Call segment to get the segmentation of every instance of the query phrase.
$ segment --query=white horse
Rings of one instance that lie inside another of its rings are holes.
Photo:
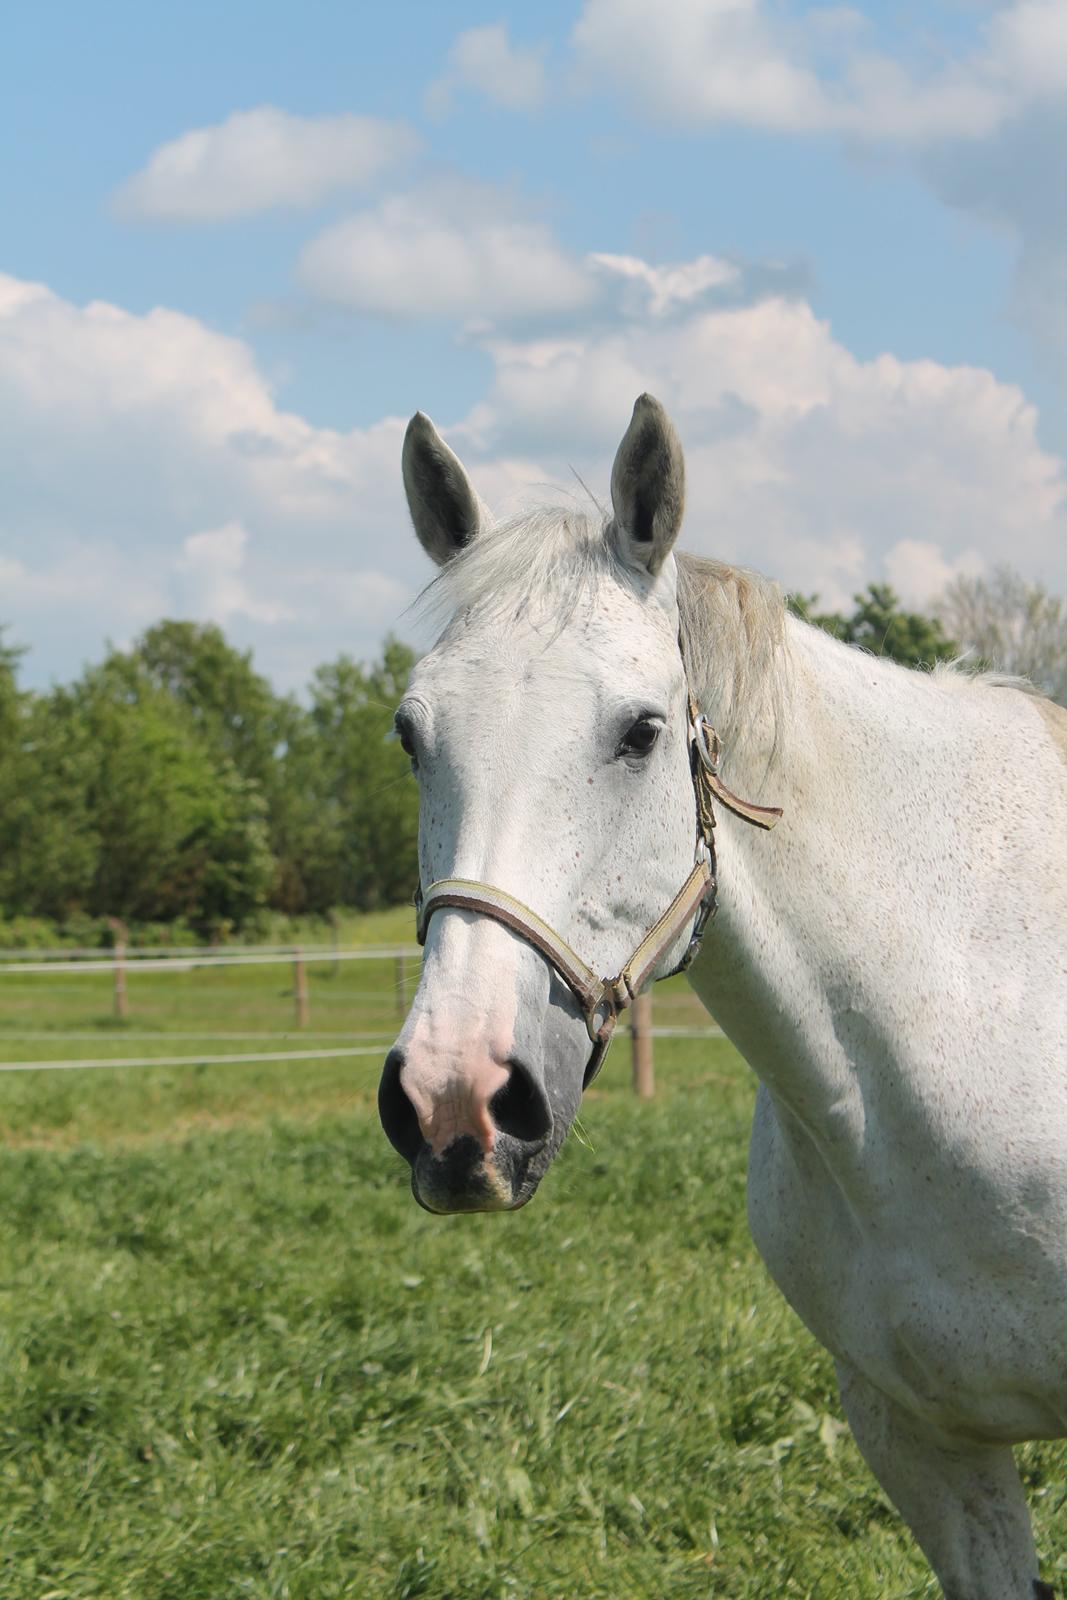
[[[450,619],[438,644],[419,665],[396,720],[421,782],[420,850],[425,958],[419,992],[384,1072],[379,1104],[388,1137],[411,1162],[415,1197],[435,1211],[523,1205],[561,1144],[617,1009],[643,980],[677,965],[714,892],[698,810],[717,794],[718,912],[690,974],[693,987],[760,1078],[749,1165],[750,1228],[776,1284],[837,1362],[843,1406],[864,1457],[914,1532],[950,1600],[1031,1600],[1044,1594],[1012,1444],[1067,1434],[1067,714],[1016,684],[907,670],[857,651],[788,616],[774,587],[736,569],[672,554],[684,506],[682,453],[666,413],[647,395],[638,401],[612,471],[612,517],[540,512],[494,527],[456,458],[421,414],[410,423],[403,472],[417,535],[442,570],[434,588]],[[773,833],[746,826],[773,818],[733,800],[714,767],[715,742],[699,711],[721,736],[723,775],[739,793],[783,808]]]

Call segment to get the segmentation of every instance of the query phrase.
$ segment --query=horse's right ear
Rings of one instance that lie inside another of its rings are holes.
[[[417,536],[425,551],[439,565],[444,565],[475,538],[484,522],[488,520],[486,510],[473,488],[461,463],[441,437],[428,417],[417,411],[406,429],[402,458],[403,480],[409,508]]]
[[[628,564],[656,576],[666,560],[679,533],[684,510],[685,472],[682,448],[669,417],[661,404],[646,392],[636,401],[630,423],[615,457],[611,478],[613,515],[612,530],[619,552]]]

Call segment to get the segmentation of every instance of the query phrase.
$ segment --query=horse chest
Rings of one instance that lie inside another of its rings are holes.
[[[818,1151],[784,1132],[769,1092],[761,1087],[754,1121],[749,1171],[749,1219],[754,1239],[778,1287],[820,1342],[919,1417],[948,1430],[997,1440],[1060,1435],[1067,1424],[1067,1364],[1062,1359],[1067,1327],[1067,1233],[1060,1227],[1031,1230],[999,1202],[994,1186],[956,1185],[950,1168],[920,1177],[921,1193],[901,1182],[877,1208],[857,1208]]]

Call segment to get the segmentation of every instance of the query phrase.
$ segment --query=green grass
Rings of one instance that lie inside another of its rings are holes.
[[[600,1600],[724,1596],[906,1597],[934,1593],[924,1567],[842,1431],[830,1365],[769,1285],[745,1231],[743,1187],[751,1082],[722,1040],[657,1044],[658,1098],[638,1104],[629,1093],[626,1043],[620,1043],[582,1112],[593,1150],[571,1140],[530,1208],[506,1217],[432,1219],[417,1209],[373,1112],[378,1060],[1,1075],[0,1079],[0,1564],[2,1600],[356,1600]],[[148,1053],[143,1031],[175,1054],[177,1032],[230,1025],[239,1038],[288,1023],[287,970],[258,968],[132,981],[129,1028],[109,1026],[107,979],[0,989],[0,1048],[7,1056]],[[368,964],[355,1000],[350,969],[312,971],[313,1026],[395,1027],[394,972]],[[1044,1446],[1025,1453],[1047,1573],[1067,1570],[1067,1538],[1054,1515],[1065,1493],[1062,1450]],[[13,1035],[36,1024],[52,1036],[36,1043]]]

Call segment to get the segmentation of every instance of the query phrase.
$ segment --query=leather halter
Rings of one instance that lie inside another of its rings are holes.
[[[584,1076],[583,1089],[593,1080],[603,1063],[620,1013],[629,1007],[666,949],[670,947],[691,917],[696,919],[682,960],[664,978],[686,970],[698,953],[707,926],[716,909],[717,887],[713,797],[749,824],[770,830],[783,814],[781,808],[760,806],[740,799],[727,788],[717,772],[722,741],[697,707],[691,689],[688,693],[688,735],[691,772],[696,802],[696,861],[678,893],[614,977],[600,977],[555,930],[525,904],[499,888],[473,880],[451,878],[436,881],[423,891],[420,883],[415,895],[418,943],[423,946],[433,912],[450,907],[475,912],[502,923],[539,951],[571,990],[582,1010],[593,1049]]]

